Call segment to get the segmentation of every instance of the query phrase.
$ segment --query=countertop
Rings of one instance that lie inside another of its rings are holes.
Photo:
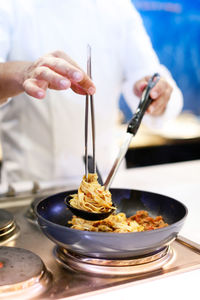
[[[200,160],[185,162],[140,168],[130,169],[123,171],[119,171],[113,183],[112,187],[119,187],[137,189],[150,191],[170,196],[180,201],[186,205],[189,211],[186,221],[180,235],[200,244],[200,197],[199,193],[200,185]],[[107,299],[121,300],[128,299],[144,299],[155,300],[157,297],[163,300],[168,299],[190,299],[192,296],[196,299],[200,299],[200,291],[199,287],[200,281],[200,269],[176,275],[172,275],[168,277],[137,284],[129,284],[123,287],[117,287],[110,291],[97,294],[89,297],[80,297],[74,299],[98,300]]]

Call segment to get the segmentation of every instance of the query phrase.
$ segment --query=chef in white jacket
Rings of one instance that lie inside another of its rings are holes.
[[[124,94],[126,101],[134,112],[142,92],[146,85],[149,76],[156,72],[160,73],[162,78],[151,93],[153,101],[143,121],[152,126],[160,126],[166,120],[175,117],[182,109],[182,95],[167,69],[160,64],[151,44],[138,13],[129,0],[61,0],[57,2],[53,0],[0,0],[0,120],[1,140],[3,152],[3,163],[1,180],[6,182],[29,181],[53,181],[64,180],[68,183],[79,183],[84,173],[83,157],[84,153],[84,119],[85,93],[94,94],[95,104],[96,134],[96,153],[98,165],[101,172],[106,175],[111,167],[118,150],[116,139],[117,132],[115,127],[118,117],[118,103],[120,92]],[[92,48],[92,67],[93,83],[82,70],[86,70],[86,49],[88,43]]]

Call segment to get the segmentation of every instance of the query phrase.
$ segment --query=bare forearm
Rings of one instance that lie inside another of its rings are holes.
[[[17,61],[12,61],[14,62],[10,62],[0,63],[0,102],[1,104],[5,102],[9,97],[13,97],[23,92],[24,92],[23,83],[25,70],[32,64],[31,62]]]

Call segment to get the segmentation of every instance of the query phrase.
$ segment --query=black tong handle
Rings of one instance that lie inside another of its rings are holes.
[[[132,134],[134,135],[136,134],[141,122],[144,115],[146,111],[150,104],[151,104],[152,100],[150,96],[150,92],[151,90],[156,84],[159,80],[160,79],[160,75],[157,73],[155,73],[150,79],[142,95],[140,102],[136,111],[136,112],[131,120],[128,125],[127,132]]]

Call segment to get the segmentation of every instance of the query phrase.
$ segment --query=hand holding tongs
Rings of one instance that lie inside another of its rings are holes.
[[[147,109],[151,103],[152,101],[150,94],[151,89],[156,85],[160,78],[160,75],[156,72],[150,79],[143,93],[141,98],[137,109],[133,117],[129,123],[128,126],[125,140],[121,147],[118,155],[108,176],[106,180],[104,185],[105,189],[109,189],[110,186],[119,167],[127,151],[132,138],[136,134],[141,122],[144,115]]]

